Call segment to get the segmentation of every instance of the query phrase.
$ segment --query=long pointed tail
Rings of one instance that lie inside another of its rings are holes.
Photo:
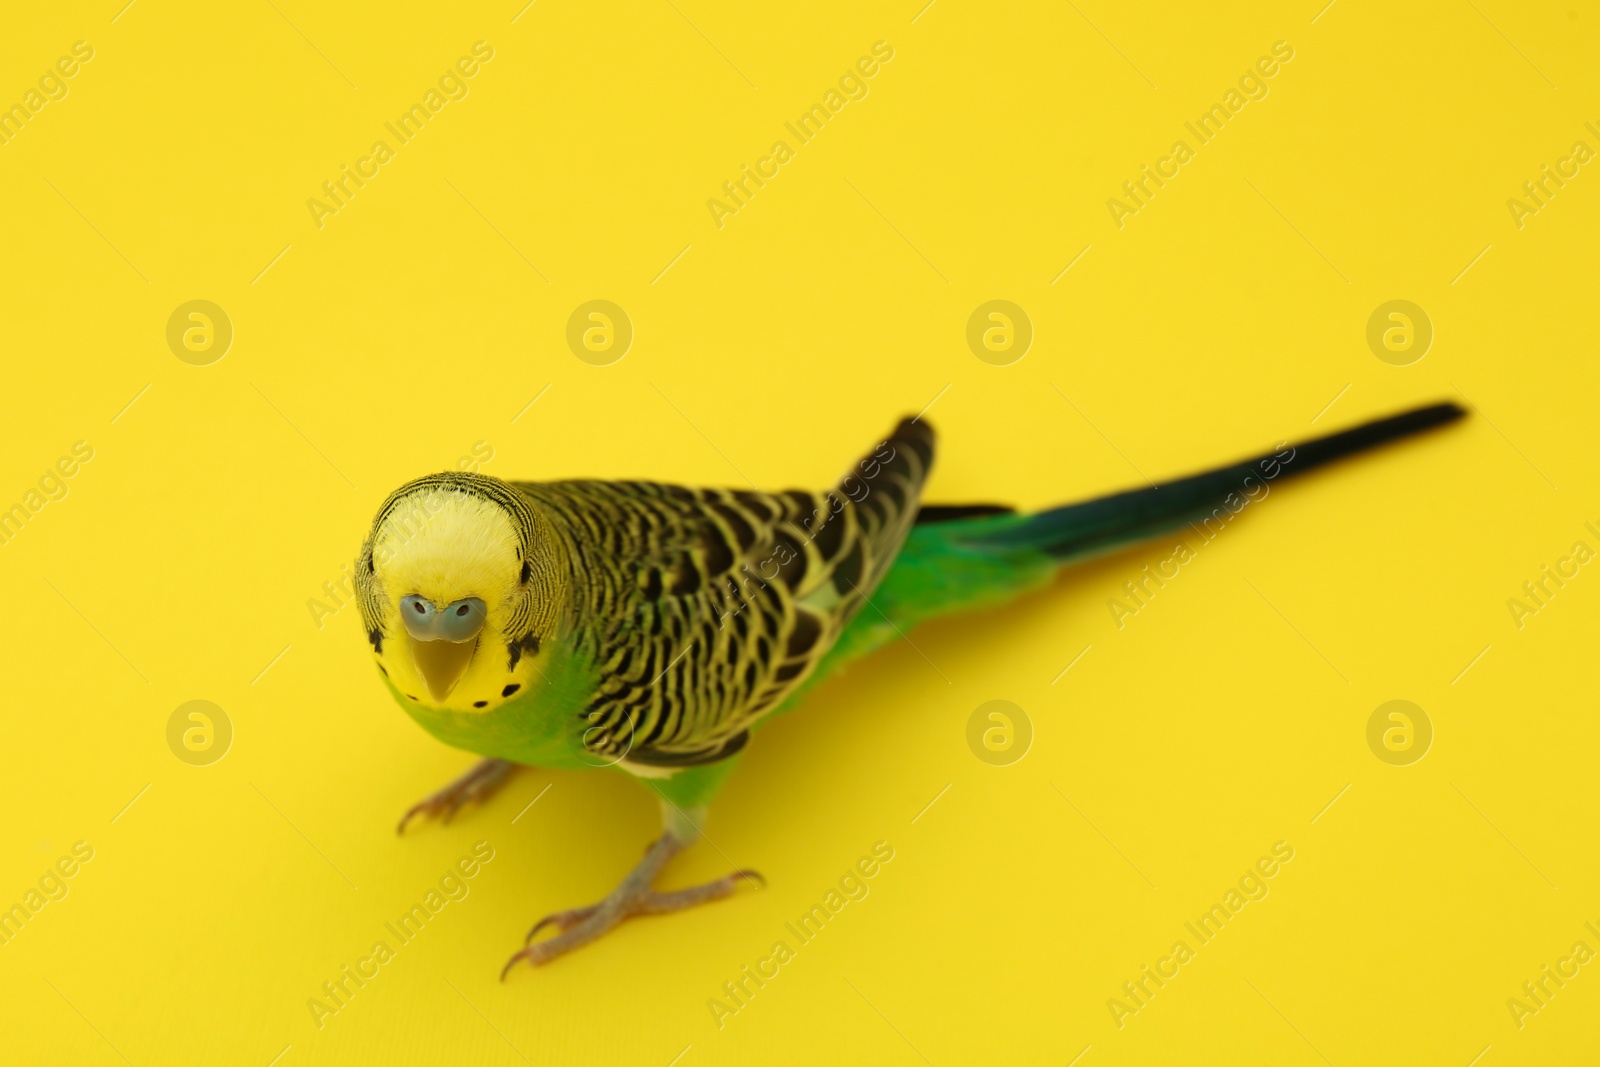
[[[1003,524],[991,520],[990,530],[973,529],[972,544],[1037,549],[1060,561],[1094,555],[1195,523],[1226,521],[1247,503],[1266,495],[1273,483],[1303,474],[1350,455],[1460,419],[1467,412],[1453,403],[1441,403],[1392,416],[1162,485],[1129,491],[1052,509]]]
[[[808,685],[830,674],[835,668],[897,637],[913,625],[940,616],[1002,603],[1047,584],[1064,564],[1177,530],[1195,522],[1199,528],[1224,524],[1277,483],[1370,448],[1455,421],[1466,413],[1457,405],[1442,402],[1157,486],[1124,492],[1027,515],[997,505],[925,506],[885,579],[828,654]]]

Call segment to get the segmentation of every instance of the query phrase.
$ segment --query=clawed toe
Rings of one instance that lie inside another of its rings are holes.
[[[451,822],[456,812],[462,805],[462,801],[438,793],[418,803],[406,812],[397,826],[397,835],[403,835],[407,826],[417,815],[425,813],[431,816],[439,817],[444,824]]]
[[[563,933],[592,916],[599,905],[590,906],[552,913],[538,921],[529,931],[525,939],[525,946],[531,943],[534,937],[547,926],[555,926]]]
[[[741,880],[749,881],[761,888],[765,888],[765,879],[758,872],[751,870],[738,870],[724,877],[708,883],[679,890],[647,893],[640,898],[635,911],[644,914],[664,914],[724,898],[733,894]]]
[[[460,810],[468,803],[481,801],[497,791],[518,765],[505,760],[485,759],[476,764],[465,774],[445,787],[416,804],[405,813],[397,827],[397,834],[402,835],[412,819],[421,814],[437,817],[445,824],[449,824]]]
[[[532,964],[536,966],[543,961],[537,958],[532,946],[523,949],[514,954],[507,962],[503,968],[499,980],[503,983],[511,970],[519,960],[526,959]]]
[[[683,889],[661,892],[649,889],[650,880],[677,847],[675,841],[665,846],[658,842],[640,865],[615,891],[598,904],[553,913],[538,921],[527,934],[524,948],[510,958],[501,972],[502,982],[519,960],[525,960],[535,967],[548,962],[597,938],[631,916],[664,914],[727,897],[734,892],[741,881],[748,881],[764,889],[766,880],[755,870],[740,869],[712,882]],[[546,927],[555,927],[559,932],[554,936],[538,942],[533,939]]]

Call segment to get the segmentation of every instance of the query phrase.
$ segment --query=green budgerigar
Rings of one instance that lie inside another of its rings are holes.
[[[697,840],[714,796],[754,733],[818,681],[928,619],[1001,603],[1045,586],[1067,564],[1212,519],[1224,521],[1273,480],[1296,476],[1358,451],[1453,421],[1465,413],[1451,403],[1411,411],[1193,476],[1030,514],[995,505],[930,505],[920,501],[935,455],[935,433],[925,420],[906,419],[829,490],[694,489],[643,481],[510,482],[474,473],[450,472],[418,478],[388,496],[377,515],[356,567],[359,602],[376,664],[400,706],[437,739],[487,757],[464,776],[406,813],[444,815],[490,794],[518,767],[613,768],[634,777],[660,799],[663,833],[616,889],[595,905],[554,913],[536,925],[501,977],[519,960],[540,964],[591,941],[631,915],[665,913],[727,896],[754,872],[740,871],[699,887],[657,892],[653,880],[673,856]]]

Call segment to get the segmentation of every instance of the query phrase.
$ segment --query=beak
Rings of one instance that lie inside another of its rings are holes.
[[[443,701],[454,688],[466,671],[476,650],[477,639],[475,634],[470,640],[458,642],[441,639],[429,640],[410,639],[415,663],[426,684],[429,692],[436,701]]]
[[[451,603],[441,608],[421,595],[413,594],[400,599],[401,616],[410,637],[410,645],[415,663],[432,697],[441,702],[448,696],[469,667],[486,620],[485,608],[482,599],[468,597]]]

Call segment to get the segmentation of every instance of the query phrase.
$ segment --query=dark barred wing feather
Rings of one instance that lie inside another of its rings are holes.
[[[558,482],[516,486],[567,530],[573,550],[574,640],[584,656],[600,666],[598,688],[583,712],[588,722],[585,744],[596,753],[642,768],[688,766],[726,758],[744,745],[749,727],[804,680],[883,578],[917,516],[920,494],[934,458],[934,433],[926,424],[907,419],[829,491],[765,493],[740,490],[694,489],[644,482]]]

